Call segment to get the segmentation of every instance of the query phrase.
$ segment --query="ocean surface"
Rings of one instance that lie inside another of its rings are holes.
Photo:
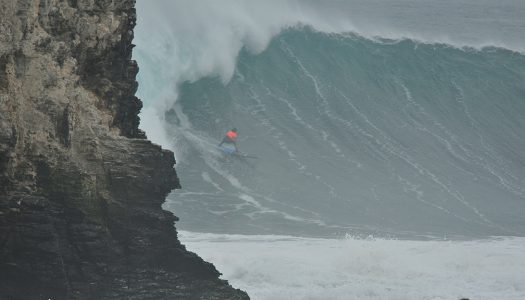
[[[511,262],[525,259],[525,53],[525,1],[424,0],[237,1],[139,0],[134,56],[140,66],[138,96],[144,101],[141,126],[151,140],[175,152],[182,189],[170,194],[164,207],[182,219],[176,225],[188,247],[217,265],[226,279],[248,291],[254,299],[343,299],[352,290],[355,299],[451,299],[455,297],[525,299],[525,265]],[[239,128],[239,151],[258,157],[241,159],[223,154],[217,147],[225,132],[233,127]],[[292,279],[274,277],[279,269]]]

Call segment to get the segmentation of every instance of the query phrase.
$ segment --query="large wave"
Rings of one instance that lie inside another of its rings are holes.
[[[521,116],[525,113],[525,57],[517,51],[492,47],[477,49],[463,46],[498,45],[517,45],[513,39],[488,42],[482,35],[463,44],[457,42],[467,33],[444,36],[437,30],[403,30],[403,24],[385,30],[348,17],[343,10],[357,4],[339,1],[325,5],[318,2],[272,1],[261,3],[246,1],[155,2],[139,1],[139,21],[136,56],[140,66],[140,96],[146,103],[142,125],[151,139],[176,150],[183,190],[174,194],[168,206],[183,218],[178,226],[195,231],[309,234],[335,234],[343,232],[370,232],[398,235],[524,235],[525,227],[522,215],[525,210],[525,158],[523,154],[525,122]],[[240,161],[225,159],[214,147],[225,130],[233,125],[241,130],[240,146],[243,151],[260,155],[260,160]],[[388,18],[377,17],[378,22],[388,23]]]
[[[138,24],[136,28],[136,47],[134,54],[141,67],[139,93],[145,103],[142,126],[149,133],[150,138],[162,144],[169,144],[169,140],[155,129],[162,124],[157,121],[163,115],[158,113],[177,100],[177,86],[184,81],[194,81],[206,76],[220,76],[223,82],[228,82],[234,72],[239,51],[244,48],[253,53],[259,53],[265,49],[271,39],[285,29],[299,25],[307,25],[323,32],[354,32],[369,38],[410,39],[428,43],[445,43],[459,47],[468,46],[479,48],[486,46],[498,46],[521,52],[525,51],[525,40],[521,39],[525,24],[522,17],[525,13],[525,6],[518,0],[505,0],[494,3],[489,0],[460,0],[443,4],[430,0],[417,1],[405,0],[390,1],[376,0],[333,0],[328,2],[313,0],[270,0],[266,1],[246,0],[201,1],[181,0],[137,0]]]

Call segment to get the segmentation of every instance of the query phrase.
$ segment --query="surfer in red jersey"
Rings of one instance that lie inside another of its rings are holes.
[[[227,144],[231,144],[235,147],[235,151],[238,152],[238,148],[237,146],[236,139],[238,135],[237,130],[236,128],[232,128],[232,129],[228,131],[224,137],[219,145],[218,145],[219,147],[226,143]]]

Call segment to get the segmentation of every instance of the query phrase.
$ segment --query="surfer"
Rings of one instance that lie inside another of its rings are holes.
[[[221,142],[218,146],[220,147],[224,144],[229,144],[234,146],[236,154],[237,153],[239,152],[238,149],[236,141],[237,135],[237,128],[233,128],[227,132]]]

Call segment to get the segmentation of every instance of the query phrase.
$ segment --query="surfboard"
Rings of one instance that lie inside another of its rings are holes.
[[[223,144],[220,146],[218,146],[219,150],[226,154],[230,154],[231,155],[236,153],[236,149],[234,145],[232,144]]]
[[[217,147],[224,153],[233,156],[241,158],[248,158],[257,159],[258,157],[254,155],[238,152],[236,152],[235,146],[232,144],[224,144],[220,146]]]
[[[258,156],[242,153],[233,153],[232,155],[237,157],[244,158],[258,159],[260,157],[256,157]]]

